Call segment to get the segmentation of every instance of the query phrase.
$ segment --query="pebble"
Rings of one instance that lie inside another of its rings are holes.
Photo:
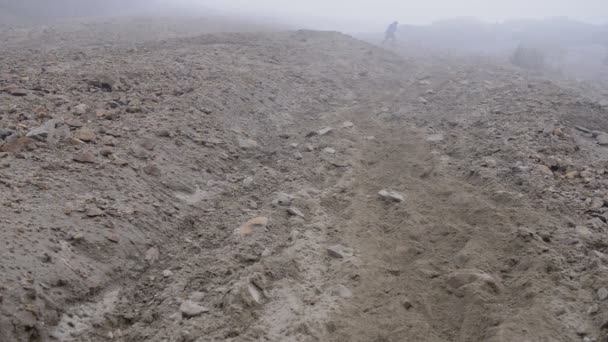
[[[291,194],[284,193],[280,192],[282,193],[278,193],[275,199],[272,203],[275,206],[290,206],[294,200],[294,196],[290,195]]]
[[[180,311],[185,318],[190,318],[198,316],[202,315],[201,314],[209,312],[209,309],[195,302],[190,300],[185,300],[180,306]]]
[[[337,285],[331,290],[332,295],[340,297],[346,299],[350,298],[353,296],[352,291],[345,286],[343,285]]]
[[[444,136],[441,134],[431,134],[425,139],[429,142],[440,142],[444,140]]]
[[[100,149],[100,154],[105,157],[108,157],[113,154],[113,150],[112,148],[108,146],[105,146]]]
[[[86,104],[80,104],[74,107],[74,113],[79,115],[83,115],[87,113],[89,108]]]
[[[587,227],[583,226],[576,226],[575,231],[577,235],[581,238],[586,239],[591,238],[593,234]]]
[[[204,299],[206,295],[205,293],[197,291],[190,294],[189,299],[194,302],[202,302]]]
[[[297,152],[295,153],[294,154],[294,158],[297,160],[302,160],[303,158],[303,157],[302,153],[298,152]]]
[[[244,238],[254,233],[254,231],[258,229],[262,229],[267,227],[269,221],[267,217],[256,217],[249,220],[239,227],[238,231],[238,235],[242,238]]]
[[[327,127],[322,129],[318,131],[317,130],[317,134],[320,136],[323,136],[328,134],[332,132],[333,130],[333,128],[329,127]]]
[[[161,169],[157,166],[153,164],[147,164],[143,169],[144,172],[148,175],[155,177],[160,177],[162,172],[161,173]]]
[[[84,163],[95,163],[96,161],[95,155],[92,152],[88,151],[83,151],[78,153],[73,156],[73,160],[77,162]]]
[[[170,270],[164,270],[162,273],[163,277],[168,278],[172,276],[173,276],[173,272]]]
[[[287,209],[287,211],[290,215],[294,216],[298,216],[299,217],[304,218],[305,216],[299,209],[294,207],[291,207]]]
[[[96,136],[93,130],[87,127],[83,127],[79,129],[74,133],[74,138],[78,139],[85,142],[90,142],[94,140]]]
[[[151,248],[147,250],[145,254],[145,258],[144,258],[147,263],[151,265],[155,264],[160,258],[160,253],[158,248],[156,247],[151,247]]]
[[[61,121],[53,119],[46,122],[42,125],[29,131],[26,135],[27,137],[35,139],[39,141],[46,141],[49,136],[56,128],[61,122]]]
[[[423,104],[427,104],[428,103],[428,99],[427,101],[424,97],[420,97],[419,96],[418,101]]]
[[[393,191],[386,190],[382,190],[377,194],[384,200],[390,202],[395,202],[399,203],[405,201],[405,196],[400,193]]]
[[[86,214],[89,217],[96,217],[103,216],[104,214],[104,212],[102,210],[95,206],[94,206],[87,209]]]
[[[336,150],[332,148],[328,147],[324,149],[323,148],[323,152],[329,154],[335,154],[336,152]]]
[[[272,251],[270,249],[266,248],[265,248],[261,254],[261,257],[268,257],[272,255]]]
[[[254,182],[253,176],[252,178],[251,176],[246,178],[243,181],[243,186],[246,188],[251,188],[253,186]]]
[[[341,127],[344,128],[350,128],[354,127],[354,123],[353,123],[349,121],[345,121],[342,125]]]
[[[600,301],[604,301],[604,300],[608,299],[608,288],[607,290],[604,286],[597,291],[598,298]]]
[[[338,245],[334,245],[327,248],[328,255],[334,258],[341,259],[353,256],[355,251],[351,248],[343,246],[344,245],[336,244]]]
[[[600,133],[596,138],[597,141],[600,146],[608,146],[608,134],[606,133]]]
[[[0,128],[0,140],[3,140],[12,135],[15,133],[14,131],[7,129]]]
[[[410,310],[413,306],[413,305],[409,299],[407,298],[405,298],[402,302],[403,307],[407,310]]]
[[[259,145],[256,141],[248,138],[238,138],[238,145],[241,149],[248,150],[257,148]]]

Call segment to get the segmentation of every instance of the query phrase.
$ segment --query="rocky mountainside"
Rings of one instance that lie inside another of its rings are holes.
[[[137,28],[113,35],[112,25],[97,22],[80,28],[15,29],[4,33],[0,66],[0,341],[601,341],[607,339],[608,293],[606,231],[608,227],[608,105],[599,89],[596,97],[586,97],[578,84],[556,83],[492,61],[405,57],[338,33],[303,31],[272,33],[218,33],[187,37],[179,31],[157,36],[167,27],[166,20],[147,33]]]

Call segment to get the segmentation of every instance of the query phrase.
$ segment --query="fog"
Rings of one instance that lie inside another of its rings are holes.
[[[106,16],[190,16],[190,22],[197,21],[199,17],[231,18],[220,22],[231,23],[225,30],[239,30],[238,22],[263,23],[272,27],[297,29],[301,28],[342,31],[376,43],[382,41],[384,32],[388,24],[396,20],[401,23],[398,33],[398,41],[403,51],[424,51],[435,53],[490,55],[505,59],[522,45],[542,51],[550,68],[562,70],[569,68],[578,74],[590,77],[606,76],[596,71],[608,67],[608,0],[426,0],[422,1],[404,0],[313,0],[292,2],[284,0],[48,0],[0,0],[0,23],[23,21],[44,21],[75,17]]]
[[[440,20],[457,17],[472,17],[489,22],[495,22],[518,19],[539,19],[566,16],[572,19],[597,24],[608,24],[608,1],[602,0],[429,0],[420,1],[408,0],[318,0],[296,1],[274,0],[91,0],[0,0],[0,13],[19,14],[41,17],[81,16],[86,15],[112,15],[141,13],[153,13],[160,14],[179,11],[190,14],[226,14],[252,18],[277,20],[295,27],[338,30],[350,32],[369,32],[383,29],[386,24],[395,20],[408,24],[428,24]]]
[[[292,2],[280,0],[174,0],[173,3],[205,6],[226,12],[277,17],[282,18],[300,26],[316,26],[353,32],[359,32],[373,30],[394,20],[410,24],[427,24],[439,20],[456,17],[472,17],[491,22],[518,19],[539,19],[553,17],[567,16],[573,19],[599,24],[608,23],[608,2],[604,0],[459,0],[427,0],[421,1],[405,0],[313,0]]]

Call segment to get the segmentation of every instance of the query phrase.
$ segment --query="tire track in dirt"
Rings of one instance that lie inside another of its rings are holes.
[[[576,330],[587,323],[585,313],[564,313],[562,309],[574,298],[587,295],[560,282],[556,272],[550,268],[565,259],[559,250],[550,249],[533,239],[528,227],[558,225],[559,218],[531,210],[524,199],[514,200],[506,193],[497,189],[478,188],[450,175],[425,139],[425,132],[403,123],[387,125],[370,117],[370,110],[359,110],[350,118],[360,130],[358,142],[361,152],[355,167],[355,180],[348,196],[353,202],[345,212],[335,212],[344,220],[339,231],[342,239],[355,250],[356,260],[346,263],[333,263],[328,273],[342,279],[353,291],[354,299],[344,301],[341,309],[336,311],[327,325],[327,335],[320,340],[335,341],[570,341],[581,339]],[[375,195],[384,188],[402,191],[408,196],[404,204],[386,204]],[[365,140],[368,135],[375,135],[375,140]]]

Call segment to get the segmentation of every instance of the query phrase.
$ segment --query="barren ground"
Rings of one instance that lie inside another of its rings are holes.
[[[563,81],[553,82],[492,61],[407,57],[334,32],[210,33],[204,35],[169,21],[118,23],[111,21],[71,26],[7,29],[0,36],[0,341],[460,341],[606,341],[608,322],[607,232],[608,206],[608,128],[606,90]],[[395,198],[382,198],[380,190],[395,191]]]

